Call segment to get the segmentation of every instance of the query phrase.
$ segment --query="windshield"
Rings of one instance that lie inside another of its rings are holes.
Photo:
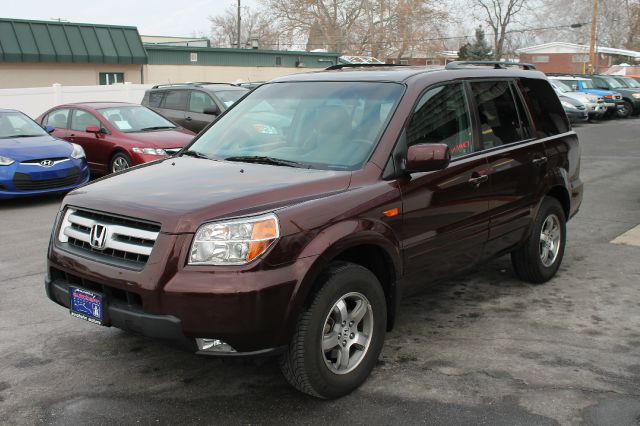
[[[584,79],[586,80],[581,80],[584,89],[594,89],[594,88],[592,80],[588,79]]]
[[[565,80],[559,81],[561,80],[556,80],[554,81],[559,82],[564,84],[572,91],[576,91],[579,89],[577,80]]]
[[[98,110],[101,115],[113,126],[118,130],[124,133],[128,133],[164,129],[172,129],[176,127],[174,124],[148,108],[141,106],[121,106],[123,107],[106,108]]]
[[[551,84],[562,93],[574,91],[571,87],[562,82],[558,80],[550,80]]]
[[[215,92],[215,94],[225,106],[227,109],[248,92],[248,90],[227,90],[225,91],[219,91]]]
[[[606,80],[611,88],[619,88],[624,87],[623,84],[622,84],[615,79],[610,77],[603,77],[604,80]]]
[[[353,170],[361,167],[375,147],[381,134],[404,90],[402,85],[394,83],[362,82],[295,82],[267,84],[260,86],[223,116],[188,149],[208,157],[233,161],[246,161],[320,169]]]
[[[624,77],[619,79],[619,81],[623,82],[624,85],[625,83],[627,87],[636,88],[640,88],[640,82],[632,78],[626,77]]]
[[[43,136],[47,135],[46,131],[31,119],[22,113],[18,112],[0,112],[0,138],[32,137]]]

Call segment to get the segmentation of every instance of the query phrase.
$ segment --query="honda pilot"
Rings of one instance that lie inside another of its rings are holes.
[[[455,62],[440,70],[411,67],[336,65],[325,71],[286,76],[261,85],[232,107],[178,154],[117,173],[67,194],[56,219],[49,248],[45,287],[48,297],[76,317],[101,326],[112,326],[167,342],[203,356],[279,355],[283,375],[296,389],[319,398],[338,398],[361,386],[375,366],[387,332],[401,313],[400,297],[417,292],[436,281],[462,273],[488,259],[510,253],[515,274],[526,282],[543,283],[555,276],[565,253],[568,220],[577,213],[582,197],[579,141],[545,75],[522,64],[497,63],[492,65]]]

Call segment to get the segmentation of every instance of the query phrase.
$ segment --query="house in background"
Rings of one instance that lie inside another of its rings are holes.
[[[533,64],[541,71],[549,73],[583,73],[588,72],[589,58],[589,46],[562,42],[552,42],[518,49],[520,62]],[[598,46],[596,63],[597,73],[602,73],[614,65],[625,62],[631,64],[640,63],[640,52]]]
[[[393,64],[417,66],[443,66],[450,62],[457,60],[458,56],[458,51],[441,51],[433,52],[415,50],[398,55],[398,52],[392,53],[386,58],[385,63],[389,64]]]

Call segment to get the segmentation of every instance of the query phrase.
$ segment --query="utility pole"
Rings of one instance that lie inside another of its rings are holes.
[[[241,40],[241,0],[238,0],[237,3],[237,48],[241,48],[241,44],[240,46]]]
[[[591,25],[591,29],[590,48],[589,52],[590,60],[590,73],[593,74],[597,72],[596,67],[596,47],[597,29],[598,7],[598,0],[593,0],[593,9]]]

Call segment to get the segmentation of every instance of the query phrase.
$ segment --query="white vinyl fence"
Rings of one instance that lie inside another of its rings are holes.
[[[140,103],[146,90],[153,86],[149,84],[134,84],[127,82],[123,84],[116,84],[105,86],[63,86],[59,84],[54,84],[50,87],[24,88],[0,89],[0,108],[4,108],[20,110],[31,117],[35,118],[51,107],[65,103],[99,101]]]

